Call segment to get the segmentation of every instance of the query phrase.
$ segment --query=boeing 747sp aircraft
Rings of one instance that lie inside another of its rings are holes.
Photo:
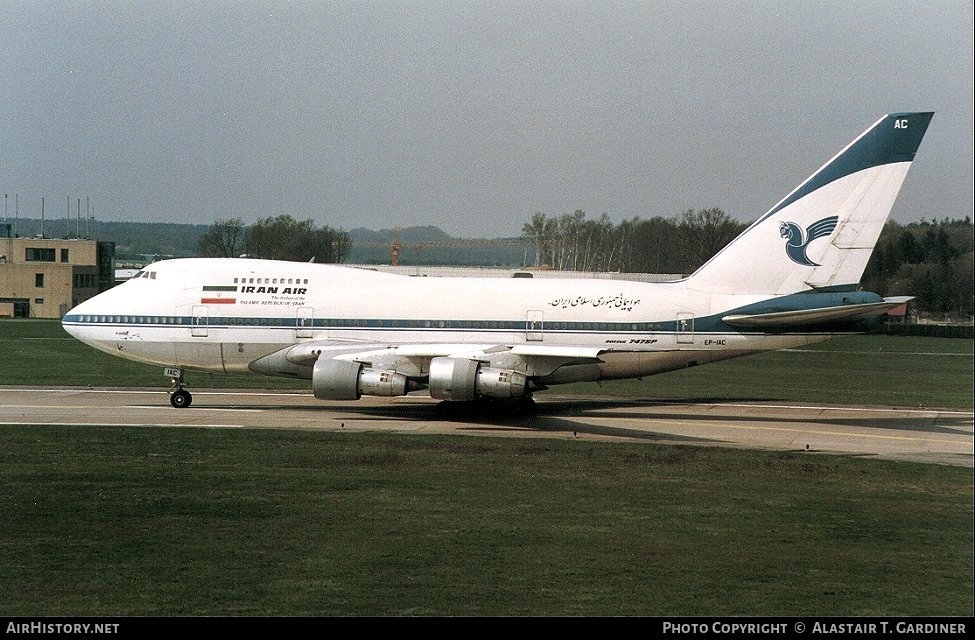
[[[792,348],[860,330],[911,298],[889,298],[859,290],[858,283],[932,116],[932,112],[886,114],[689,277],[671,283],[646,283],[600,279],[530,279],[418,278],[339,266],[254,259],[175,259],[150,264],[129,281],[79,305],[62,318],[65,329],[79,340],[113,355],[165,367],[175,380],[170,399],[173,407],[189,407],[192,399],[183,377],[186,370],[235,374],[257,374],[307,379],[317,399],[354,401],[364,395],[397,396],[421,390],[442,401],[506,400],[529,405],[534,392],[563,383],[640,377],[767,351]]]

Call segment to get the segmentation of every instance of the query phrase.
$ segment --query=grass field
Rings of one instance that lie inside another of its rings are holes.
[[[569,441],[234,430],[4,426],[0,428],[0,509],[0,615],[29,615],[970,615],[972,610],[972,478],[971,469],[824,456]]]
[[[904,337],[874,335],[839,338],[800,350],[769,353],[664,374],[643,379],[561,386],[555,389],[562,392],[672,400],[702,400],[741,399],[932,407],[972,408],[975,373],[972,341],[963,339]],[[31,385],[168,387],[168,381],[160,367],[139,364],[107,355],[73,339],[54,321],[1,321],[4,348],[0,354],[0,385]],[[188,373],[187,379],[192,388],[283,388],[310,389],[310,382],[262,377],[228,376]]]
[[[652,444],[289,431],[0,425],[0,614],[11,616],[342,615],[695,615],[970,616],[973,609],[973,476],[970,468],[795,453],[738,451]],[[972,341],[868,336],[823,343],[811,351],[770,354],[629,382],[574,386],[578,392],[688,399],[738,398],[972,408]],[[0,384],[166,386],[160,370],[108,357],[66,338],[56,323],[3,322]],[[206,377],[190,381],[199,386],[263,384],[263,379]]]

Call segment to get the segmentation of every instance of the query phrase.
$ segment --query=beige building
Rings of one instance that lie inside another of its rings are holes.
[[[9,226],[0,224],[0,318],[11,317],[60,318],[73,307],[114,285],[115,243],[90,240],[10,237]]]

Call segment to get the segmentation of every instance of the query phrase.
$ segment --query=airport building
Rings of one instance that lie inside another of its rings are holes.
[[[0,223],[0,317],[60,318],[76,305],[115,285],[115,243],[81,239],[63,239],[11,237],[10,224]]]

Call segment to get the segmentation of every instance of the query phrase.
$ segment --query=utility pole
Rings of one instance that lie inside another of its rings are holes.
[[[399,240],[399,235],[400,229],[398,226],[394,226],[393,235],[393,240],[390,246],[391,252],[391,266],[399,266],[399,255],[401,247]]]

